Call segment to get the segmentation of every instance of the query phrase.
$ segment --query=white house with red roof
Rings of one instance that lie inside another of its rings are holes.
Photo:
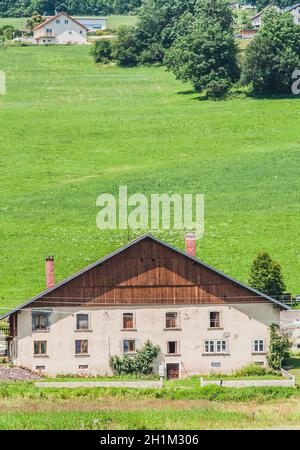
[[[52,17],[47,18],[45,21],[35,27],[33,31],[34,33],[34,39],[37,44],[42,45],[60,44],[64,45],[71,44],[75,44],[84,45],[88,43],[87,38],[87,34],[88,28],[77,20],[67,14],[62,12]]]

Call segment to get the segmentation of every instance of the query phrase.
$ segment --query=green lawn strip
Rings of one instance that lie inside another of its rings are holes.
[[[38,412],[32,413],[28,412],[16,413],[0,414],[0,429],[82,429],[205,429],[259,427],[274,425],[274,419],[270,415],[264,418],[264,421],[257,420],[251,413],[223,411],[213,408],[191,408],[187,410],[176,410],[168,408],[168,409],[157,410],[147,409],[139,411],[130,411],[126,410],[112,411],[104,411],[82,412],[78,411],[56,412]],[[288,422],[292,423],[299,422],[299,415],[293,415]]]
[[[111,397],[134,399],[143,399],[152,398],[174,400],[202,400],[229,401],[253,401],[262,402],[274,399],[295,398],[300,398],[300,388],[268,387],[226,388],[213,385],[202,387],[166,387],[162,389],[141,388],[101,387],[88,388],[84,387],[68,388],[38,388],[31,382],[26,383],[22,382],[1,382],[0,387],[0,399],[17,399],[19,398],[37,400],[43,399],[52,401],[78,398],[95,399]]]
[[[235,411],[223,410],[214,406],[199,408],[192,407],[185,409],[164,408],[160,409],[127,410],[124,404],[124,409],[91,411],[79,411],[33,412],[18,412],[0,413],[0,429],[77,429],[107,430],[118,429],[227,429],[291,427],[300,427],[300,417],[299,412],[291,412],[287,414],[278,410],[262,411],[258,410],[246,412],[239,410]]]

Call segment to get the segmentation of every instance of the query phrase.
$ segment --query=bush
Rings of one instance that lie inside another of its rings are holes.
[[[267,356],[267,359],[270,367],[275,370],[280,370],[283,362],[285,358],[289,357],[289,351],[290,345],[287,337],[283,336],[280,332],[279,326],[276,324],[272,324],[270,327],[270,341],[269,352]]]
[[[129,66],[135,66],[139,64],[139,59],[142,49],[142,45],[138,38],[138,36],[135,27],[123,26],[119,28],[117,35],[117,39],[114,43],[113,48],[113,57],[118,65],[124,67]]]
[[[91,53],[96,63],[106,64],[112,61],[112,48],[111,41],[107,39],[102,39],[97,41],[96,41],[93,47],[92,48]]]
[[[278,375],[278,372],[268,369],[263,366],[258,365],[254,364],[249,364],[249,365],[241,369],[237,370],[234,374],[235,377],[254,376],[259,376],[270,375],[275,374],[273,375]]]
[[[132,356],[124,355],[123,357],[115,356],[110,357],[110,365],[114,372],[119,375],[125,375],[129,374],[140,375],[147,375],[153,372],[152,363],[154,359],[158,356],[160,350],[159,346],[155,346],[149,341],[147,341],[140,350],[137,350],[136,355]]]
[[[225,78],[215,78],[213,79],[207,83],[206,89],[206,93],[207,97],[214,99],[224,99],[227,95],[231,86],[231,83],[229,79]]]
[[[146,64],[153,65],[161,65],[164,58],[165,51],[163,47],[158,43],[154,43],[151,45],[141,53],[140,59],[140,63],[143,64],[148,65]]]

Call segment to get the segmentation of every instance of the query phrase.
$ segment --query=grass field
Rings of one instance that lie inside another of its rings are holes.
[[[0,383],[0,430],[7,429],[233,429],[256,428],[300,428],[300,388],[220,388],[212,385],[205,388],[195,387],[174,389],[170,386],[162,390],[157,389],[83,388],[66,389],[50,388],[39,389],[31,383]]]
[[[103,232],[96,228],[96,198],[102,192],[117,193],[119,185],[127,185],[129,193],[205,193],[205,236],[198,244],[198,257],[242,281],[247,281],[250,264],[258,251],[265,249],[282,264],[289,292],[299,293],[300,238],[299,231],[300,206],[299,187],[300,132],[299,127],[300,101],[294,98],[266,100],[238,98],[222,102],[200,100],[190,87],[179,82],[162,68],[135,68],[97,67],[89,55],[89,47],[10,48],[0,51],[0,69],[7,73],[7,94],[0,98],[1,139],[0,143],[1,185],[0,210],[1,258],[0,301],[3,308],[9,308],[44,288],[44,255],[54,253],[56,260],[56,277],[58,281],[127,242],[127,231]],[[155,233],[170,243],[183,248],[182,232]]]

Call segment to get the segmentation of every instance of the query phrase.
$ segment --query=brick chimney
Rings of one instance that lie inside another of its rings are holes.
[[[46,256],[45,262],[46,280],[46,289],[48,289],[54,286],[55,285],[54,268],[54,257],[52,256]]]
[[[186,251],[187,255],[194,257],[196,257],[196,238],[195,233],[191,232],[185,234],[185,243]]]

